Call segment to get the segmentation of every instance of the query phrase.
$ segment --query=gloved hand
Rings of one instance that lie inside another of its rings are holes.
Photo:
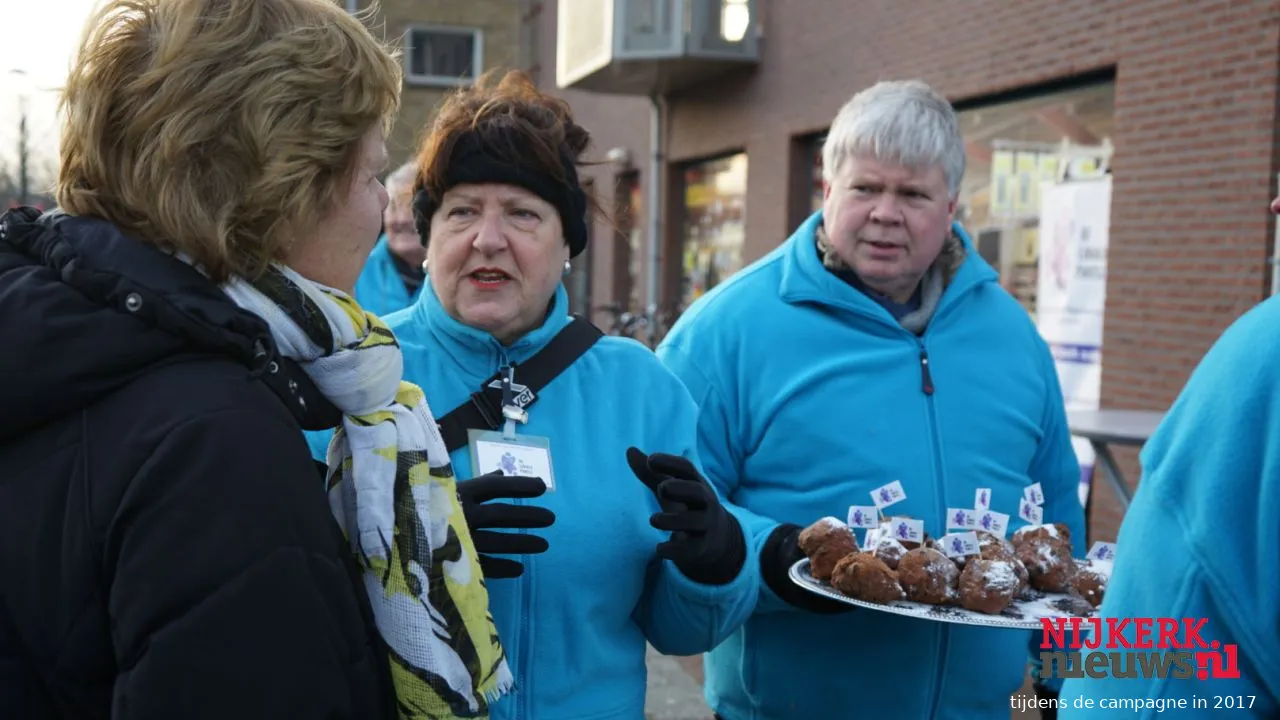
[[[516,578],[524,572],[523,564],[514,560],[490,556],[496,554],[516,555],[542,553],[548,549],[548,542],[542,537],[520,533],[494,532],[491,528],[526,529],[551,527],[555,519],[554,513],[545,508],[486,502],[496,498],[532,498],[540,496],[546,492],[546,484],[540,478],[521,476],[505,476],[499,470],[470,480],[458,482],[457,486],[460,503],[475,547],[479,555],[479,562],[484,576],[489,579]]]
[[[627,449],[627,460],[633,472],[656,496],[662,511],[651,516],[650,524],[657,529],[671,532],[670,539],[657,545],[658,556],[671,560],[685,577],[697,583],[707,585],[724,585],[737,577],[746,560],[746,544],[740,524],[721,504],[715,492],[689,461],[683,457],[666,454],[647,455],[634,447]]]
[[[806,556],[797,543],[803,528],[797,525],[784,523],[778,526],[767,538],[761,550],[760,559],[762,578],[769,589],[782,600],[795,607],[817,613],[832,614],[847,612],[854,608],[850,605],[833,600],[802,589],[789,579],[790,568]]]

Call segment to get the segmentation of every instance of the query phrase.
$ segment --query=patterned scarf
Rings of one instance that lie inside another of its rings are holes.
[[[275,266],[254,285],[236,277],[222,288],[236,304],[267,321],[280,353],[299,362],[320,390],[345,416],[328,449],[328,496],[332,510],[362,568],[378,629],[388,648],[401,719],[487,718],[489,704],[510,690],[514,682],[492,618],[476,552],[462,513],[447,449],[420,388],[402,380],[403,357],[390,328],[342,292],[313,283],[286,267]]]
[[[898,322],[903,328],[916,335],[923,334],[934,313],[946,287],[964,262],[966,255],[964,243],[952,229],[944,242],[939,254],[921,280],[921,303],[918,309],[900,318]],[[824,226],[820,224],[815,233],[817,252],[825,268],[837,273],[854,271],[839,256],[832,247]]]

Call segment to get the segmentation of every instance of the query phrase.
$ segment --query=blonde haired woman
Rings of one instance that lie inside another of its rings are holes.
[[[401,351],[389,331],[348,296],[377,235],[386,197],[384,133],[399,104],[398,62],[355,19],[328,0],[112,0],[94,14],[65,92],[57,213],[13,210],[0,219],[0,408],[0,718],[356,718],[480,716],[511,680],[492,628],[475,552],[458,506],[448,459],[420,390],[401,382]],[[300,430],[336,427],[326,486],[311,460]]]

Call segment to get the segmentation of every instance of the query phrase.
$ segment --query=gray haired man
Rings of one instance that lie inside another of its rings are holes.
[[[782,246],[700,298],[681,318],[657,351],[701,404],[699,452],[708,477],[732,505],[760,554],[763,589],[755,613],[742,628],[706,657],[707,700],[724,720],[767,718],[1005,718],[1026,670],[1030,632],[935,622],[838,604],[799,588],[788,579],[789,568],[804,556],[796,545],[800,529],[825,516],[845,517],[850,506],[882,506],[880,489],[897,488],[883,514],[915,518],[934,538],[949,532],[948,508],[974,508],[981,494],[1007,534],[1023,524],[1018,511],[1027,488],[1038,483],[1043,493],[1042,521],[1066,523],[1079,544],[1083,541],[1083,512],[1076,493],[1079,479],[1052,357],[1027,313],[998,283],[996,273],[976,254],[954,215],[966,157],[955,114],[949,102],[921,82],[882,82],[855,95],[835,117],[824,147],[824,208],[800,226]]]
[[[412,187],[416,179],[416,165],[408,162],[389,174],[385,181],[389,202],[383,213],[383,234],[373,248],[355,287],[355,299],[367,310],[381,316],[406,308],[415,302],[425,281],[425,272],[423,265],[426,255],[424,244],[415,227],[412,212]]]

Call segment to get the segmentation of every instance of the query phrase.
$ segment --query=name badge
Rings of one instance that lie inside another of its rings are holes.
[[[501,432],[475,430],[468,430],[473,478],[497,471],[509,476],[525,476],[541,478],[549,491],[555,491],[555,480],[549,445],[549,438],[524,434],[508,436]]]

